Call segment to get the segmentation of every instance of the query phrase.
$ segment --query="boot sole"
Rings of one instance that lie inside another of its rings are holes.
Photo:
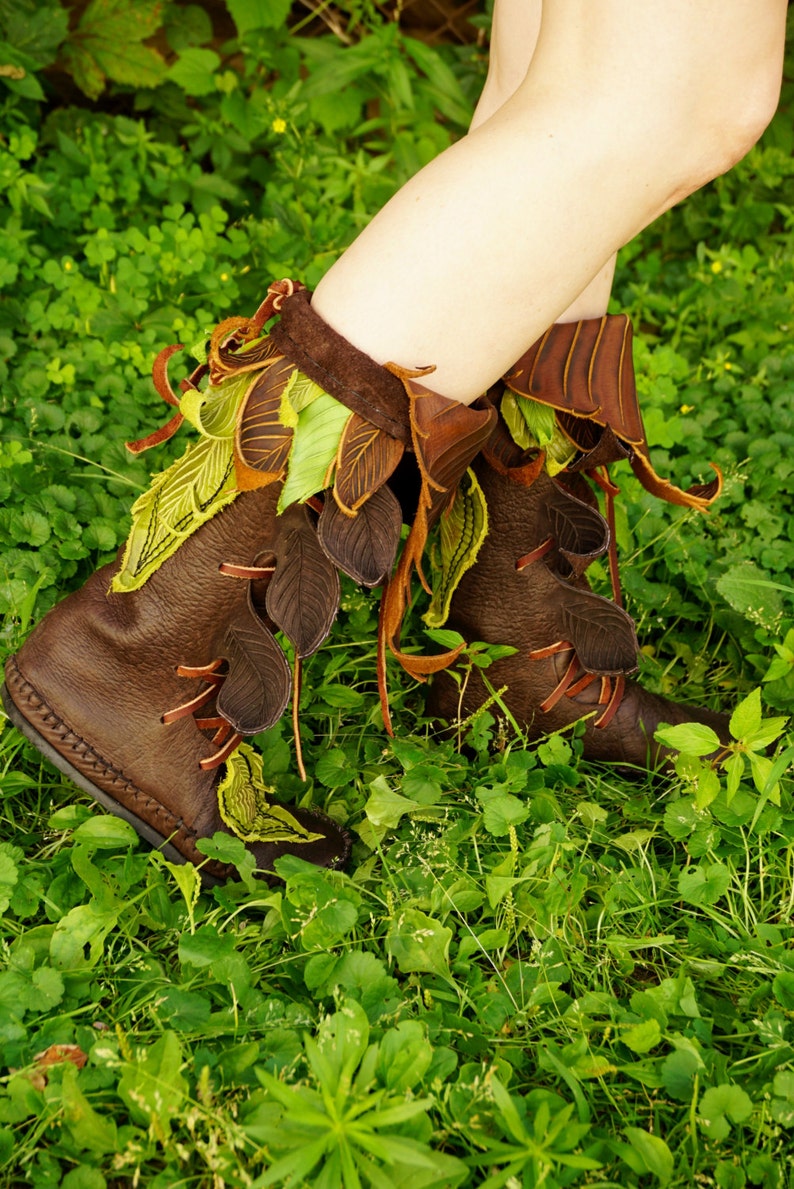
[[[18,708],[4,683],[0,689],[0,697],[9,720],[48,761],[72,782],[115,816],[127,821],[143,839],[157,849],[170,861],[183,864],[187,861],[184,855],[148,824],[116,801],[108,794],[94,784],[47,741],[38,732]],[[202,871],[203,878],[214,883],[219,882]]]

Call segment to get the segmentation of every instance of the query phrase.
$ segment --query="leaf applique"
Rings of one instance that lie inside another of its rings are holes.
[[[286,480],[279,499],[279,513],[295,502],[302,503],[328,486],[327,476],[334,462],[345,425],[351,414],[349,410],[334,398],[319,389],[316,398],[299,412]]]
[[[203,391],[197,388],[188,388],[181,398],[179,404],[184,418],[204,437],[221,438],[230,439],[234,436],[239,409],[253,381],[248,375],[227,380],[218,386],[209,386]]]
[[[249,603],[248,613],[230,624],[224,643],[224,650],[229,669],[216,700],[217,711],[239,734],[252,735],[267,729],[280,719],[288,704],[292,685],[289,665],[282,649],[266,626],[253,611]]]
[[[312,655],[327,637],[337,614],[340,596],[339,576],[336,569],[321,548],[305,507],[294,504],[280,517],[280,532],[276,547],[276,568],[267,590],[266,601],[267,614],[292,643],[299,658]]]
[[[393,568],[402,528],[402,511],[396,498],[387,486],[381,486],[367,501],[353,517],[344,514],[332,499],[327,499],[318,520],[317,533],[320,544],[331,561],[354,580],[368,587],[374,587],[384,582]]]
[[[339,446],[336,462],[336,474],[333,492],[334,498],[340,509],[349,516],[355,513],[392,475],[404,452],[404,444],[354,412],[347,421]]]
[[[582,574],[589,564],[607,550],[609,543],[609,531],[605,521],[598,511],[566,491],[555,481],[546,478],[543,489],[542,515],[546,523],[541,531],[545,533],[546,527],[560,553],[565,557],[577,577]]]
[[[132,527],[125,547],[122,564],[111,583],[111,590],[121,593],[139,589],[158,568],[200,527],[236,498],[238,492],[235,485],[232,446],[228,439],[204,439],[187,449],[182,457],[164,472],[155,477],[150,489],[132,507]]]
[[[235,436],[235,466],[238,485],[241,490],[250,490],[281,479],[284,475],[293,441],[293,430],[285,425],[280,415],[282,396],[295,370],[290,362],[282,358],[255,380],[240,411]]]
[[[440,529],[441,566],[431,603],[423,618],[430,628],[440,628],[447,621],[452,597],[464,573],[473,566],[488,531],[488,515],[485,497],[473,471],[469,469],[457,489],[451,507],[441,516]]]
[[[560,627],[560,637],[571,642],[581,663],[587,671],[601,675],[623,675],[636,671],[639,648],[633,621],[627,613],[610,600],[589,591],[577,589],[547,570],[560,589],[558,607]]]
[[[491,434],[496,418],[495,409],[490,405],[483,409],[473,409],[435,393],[416,383],[411,373],[392,365],[387,366],[403,380],[408,397],[414,450],[421,481],[421,488],[415,517],[395,571],[384,591],[379,628],[379,667],[382,707],[388,730],[388,710],[385,691],[385,644],[409,674],[419,680],[452,664],[460,654],[463,646],[432,657],[413,656],[402,652],[399,647],[400,630],[411,595],[412,576],[415,570],[426,592],[432,594],[421,568],[422,558],[431,522],[451,496],[471,460]]]
[[[275,804],[268,799],[273,790],[264,783],[262,758],[248,745],[244,744],[226,760],[226,771],[218,786],[217,793],[220,816],[229,829],[245,842],[278,842],[307,843],[320,840],[324,835],[309,831],[283,806]]]

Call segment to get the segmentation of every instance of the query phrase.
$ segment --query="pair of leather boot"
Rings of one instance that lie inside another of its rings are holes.
[[[386,725],[385,648],[419,680],[435,673],[430,710],[447,719],[473,712],[488,692],[470,681],[461,702],[457,687],[443,672],[458,654],[419,658],[400,651],[400,628],[415,573],[427,587],[421,559],[428,531],[441,515],[458,556],[444,601],[450,623],[466,638],[514,645],[518,651],[489,671],[515,717],[536,737],[586,716],[585,755],[642,764],[655,760],[653,732],[659,723],[711,717],[649,695],[625,678],[636,666],[636,636],[624,610],[589,591],[583,570],[610,547],[610,529],[594,505],[582,472],[602,481],[611,460],[627,456],[645,484],[668,498],[702,507],[717,487],[681,492],[658,479],[650,465],[633,387],[628,322],[610,318],[553,329],[506,378],[512,398],[550,408],[570,448],[571,461],[551,479],[543,445],[517,442],[491,399],[467,408],[424,387],[421,371],[378,365],[345,342],[313,313],[305,290],[280,281],[252,319],[229,319],[213,334],[207,364],[182,383],[179,399],[166,381],[167,351],[155,366],[155,381],[164,398],[180,408],[170,424],[134,447],[141,449],[169,437],[187,416],[202,436],[135,506],[130,539],[118,558],[46,616],[17,655],[7,659],[3,700],[11,720],[62,772],[172,857],[204,862],[195,843],[219,830],[234,832],[253,851],[259,870],[270,872],[278,856],[291,852],[323,866],[343,866],[351,843],[345,830],[323,813],[275,804],[258,756],[243,740],[278,721],[292,697],[297,719],[301,660],[316,651],[331,629],[339,601],[338,569],[369,587],[383,585],[379,670]],[[478,490],[477,534],[469,536],[465,486]],[[214,861],[203,868],[212,879],[231,873]],[[411,527],[400,552],[399,543],[404,518]]]

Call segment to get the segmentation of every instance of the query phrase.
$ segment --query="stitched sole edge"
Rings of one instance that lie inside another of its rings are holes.
[[[161,852],[167,860],[184,865],[189,860],[160,833],[121,804],[91,781],[42,736],[23,714],[13,699],[8,687],[4,682],[0,688],[0,695],[6,714],[12,723],[44,757],[76,785],[112,814],[126,820],[145,841]],[[346,829],[334,822],[342,838],[343,853],[325,869],[340,870],[347,864],[352,848],[352,838]],[[224,879],[215,876],[201,866],[199,872],[203,885],[210,887],[225,883]],[[317,819],[318,823],[326,824],[329,819],[317,811],[307,810],[306,815]],[[234,878],[233,869],[229,868],[228,878]],[[262,882],[269,883],[273,880],[265,877]]]
[[[113,814],[127,821],[143,839],[159,850],[170,861],[182,864],[186,862],[185,856],[147,823],[138,817],[93,783],[75,767],[44,738],[21,712],[3,682],[0,693],[5,711],[10,721],[44,757],[75,784]],[[209,881],[218,882],[202,872],[203,877]]]

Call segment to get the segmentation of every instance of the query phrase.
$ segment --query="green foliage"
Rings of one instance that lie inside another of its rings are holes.
[[[0,1181],[35,1189],[271,1183],[411,1186],[613,1184],[784,1188],[792,1173],[794,964],[791,941],[792,735],[783,717],[794,699],[790,313],[793,167],[789,107],[746,163],[649,230],[622,258],[615,297],[636,315],[641,394],[657,465],[686,482],[712,457],[727,471],[726,496],[707,518],[654,504],[626,472],[618,524],[626,592],[646,647],[645,684],[695,700],[707,689],[732,710],[727,748],[705,727],[668,730],[675,770],[644,782],[582,763],[576,730],[530,748],[496,716],[504,692],[493,687],[489,707],[460,727],[462,751],[429,733],[415,689],[393,671],[396,740],[384,738],[374,686],[376,606],[348,582],[334,639],[305,665],[301,714],[308,785],[296,778],[289,731],[282,723],[255,740],[276,798],[321,807],[352,828],[357,842],[348,875],[282,859],[278,887],[262,884],[240,839],[217,835],[200,850],[237,868],[240,882],[203,890],[198,868],[169,863],[61,780],[11,728],[0,742]],[[235,38],[223,42],[204,6],[97,2],[66,16],[72,5],[0,0],[5,100],[0,159],[0,603],[6,652],[59,597],[112,555],[126,537],[130,503],[184,447],[183,440],[136,459],[123,449],[169,415],[149,385],[152,356],[169,341],[198,346],[222,316],[254,310],[269,278],[292,274],[312,284],[401,180],[462,131],[478,71],[478,53],[418,46],[365,4],[345,6],[336,37],[309,38],[285,5],[228,0]],[[108,109],[59,103],[64,68],[106,97]],[[501,651],[474,641],[456,672],[461,686]],[[418,608],[405,645],[427,646]],[[442,629],[429,634],[442,649],[458,642]]]

